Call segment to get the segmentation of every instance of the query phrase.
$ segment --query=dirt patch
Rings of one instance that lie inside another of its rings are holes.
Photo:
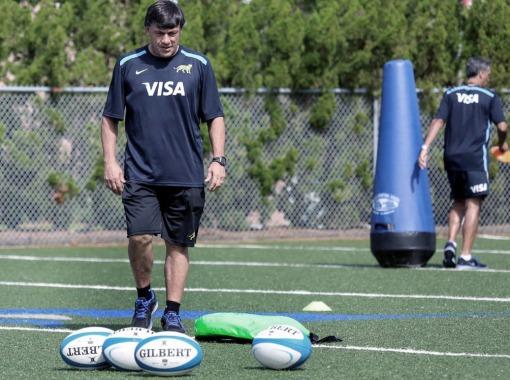
[[[369,239],[371,230],[367,228],[344,230],[327,230],[280,228],[252,231],[229,231],[204,228],[200,230],[198,241],[203,244],[210,243],[247,243],[282,240],[294,241],[313,240],[358,240]],[[80,232],[60,231],[28,231],[6,230],[0,233],[0,247],[25,246],[91,246],[114,245],[127,245],[127,240],[125,230]],[[510,225],[500,225],[496,226],[480,226],[479,235],[498,237],[510,237]],[[438,239],[445,239],[447,232],[447,227],[441,226],[436,229]],[[154,240],[156,244],[164,244],[159,238]]]
[[[354,239],[365,239],[369,237],[369,230],[365,229],[349,230],[323,230],[278,228],[254,231],[228,231],[204,228],[200,230],[198,239],[199,243],[224,243],[255,242],[281,240]],[[65,245],[72,246],[95,245],[122,245],[127,244],[126,232],[122,230],[110,231],[77,232],[61,231],[24,231],[8,230],[0,232],[0,247],[17,246],[56,246]],[[161,239],[155,239],[155,243],[163,243]]]

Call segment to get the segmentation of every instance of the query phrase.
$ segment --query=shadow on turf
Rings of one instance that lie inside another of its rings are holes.
[[[275,370],[261,366],[248,366],[244,367],[245,370],[249,370],[256,371],[254,370],[261,371],[274,372]],[[279,372],[295,372],[304,371],[304,369],[302,368],[293,368],[295,369],[279,370],[277,371]]]
[[[74,330],[82,329],[83,328],[95,326],[108,328],[114,331],[125,328],[130,327],[130,321],[126,321],[126,323],[124,324],[116,324],[102,323],[98,321],[96,322],[98,323],[93,322],[87,323],[87,322],[71,324],[65,324],[65,327]]]
[[[372,264],[342,264],[320,263],[314,263],[311,265],[322,266],[333,267],[337,266],[339,268],[345,268],[350,267],[348,268],[369,269],[406,269],[427,268],[443,268],[442,264],[432,264],[428,263],[424,266],[397,267],[383,267],[376,263]]]
[[[65,324],[63,327],[73,330],[73,331],[88,327],[102,327],[110,329],[115,331],[126,328],[131,327],[130,321],[126,321],[126,324],[117,324],[101,323],[98,321],[97,323],[95,322],[88,323],[84,322],[85,323]],[[152,330],[155,332],[159,332],[163,331],[159,323],[154,323]],[[190,327],[186,327],[188,328],[188,334],[194,330]],[[252,342],[247,342],[250,343]]]
[[[381,267],[377,264],[349,264],[321,263],[313,263],[310,265],[323,266],[330,267],[335,268],[333,267],[344,268],[348,267],[357,268],[371,268],[371,269],[375,268],[379,268]]]
[[[339,269],[342,268],[368,269],[407,269],[418,268],[416,267],[383,267],[376,263],[372,264],[347,264],[349,263],[343,264],[321,263],[315,263],[311,265],[330,267],[328,268],[333,268],[338,267]],[[442,266],[434,265],[428,265],[428,267],[440,267]]]
[[[54,368],[54,372],[55,371],[62,374],[69,373],[67,374],[78,373],[87,373],[91,374],[96,373],[109,374],[111,373],[122,374],[122,376],[131,377],[154,377],[155,375],[147,372],[139,371],[129,371],[119,370],[112,367],[107,368],[103,369],[94,370],[86,369],[88,370],[83,369],[68,367],[60,367],[58,368]],[[193,376],[193,371],[187,374],[179,375],[179,378],[183,378]]]
[[[442,269],[444,268],[442,264],[429,264],[429,263],[423,267],[426,268],[438,268]]]

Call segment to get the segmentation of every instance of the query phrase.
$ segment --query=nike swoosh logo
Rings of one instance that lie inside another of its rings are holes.
[[[136,69],[135,74],[138,75],[146,71],[147,70],[149,69],[146,68],[142,70],[137,70]]]

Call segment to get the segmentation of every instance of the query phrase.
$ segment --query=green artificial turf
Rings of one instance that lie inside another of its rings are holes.
[[[274,371],[262,368],[250,354],[250,345],[203,343],[204,359],[200,367],[192,371],[192,378],[203,379],[308,379],[313,378],[378,379],[441,378],[478,379],[507,378],[510,367],[510,251],[507,241],[477,239],[476,253],[496,272],[453,271],[440,269],[441,255],[439,250],[425,269],[384,269],[378,266],[369,249],[368,241],[273,242],[254,247],[245,245],[201,246],[191,251],[192,265],[182,309],[187,312],[210,312],[289,313],[298,319],[304,315],[312,315],[317,318],[302,323],[320,336],[333,335],[343,338],[342,342],[314,347],[312,356],[301,368],[293,371]],[[30,309],[42,311],[50,309],[73,318],[54,328],[74,329],[95,325],[116,329],[125,327],[131,319],[97,315],[77,316],[75,310],[121,310],[130,313],[136,295],[125,247],[75,248],[0,249],[0,257],[15,256],[0,260],[0,360],[2,379],[146,379],[150,375],[112,370],[88,371],[70,369],[59,357],[58,347],[67,332],[20,330],[14,328],[39,328],[44,326],[29,320],[5,319],[2,315]],[[153,285],[163,305],[163,247],[156,246]],[[330,312],[305,313],[301,310],[312,301],[322,301],[332,308]],[[45,284],[82,285],[86,286],[105,285],[106,289],[55,288]],[[106,263],[73,261],[82,258],[114,259],[118,261]],[[448,296],[460,299],[414,298],[410,296]],[[193,335],[193,319],[186,318],[184,322],[189,332]],[[297,290],[308,291],[316,294],[278,294]],[[383,351],[386,349],[413,349],[414,353]],[[45,260],[26,261],[16,257],[34,256]],[[504,355],[500,357],[481,356],[475,357],[467,355]],[[482,300],[469,300],[461,297],[478,297]],[[159,321],[155,320],[154,329],[160,330]],[[400,295],[409,297],[394,298],[382,296]],[[48,261],[51,257],[68,261]],[[498,249],[500,253],[483,252]],[[109,289],[113,285],[122,290]]]

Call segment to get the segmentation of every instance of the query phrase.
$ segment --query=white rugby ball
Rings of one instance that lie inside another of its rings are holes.
[[[155,333],[151,330],[138,327],[127,327],[114,332],[106,338],[102,346],[103,354],[108,362],[112,364],[116,369],[139,371],[142,369],[136,364],[134,355],[136,346],[139,341]]]
[[[60,345],[60,355],[65,363],[75,368],[84,369],[102,369],[110,366],[103,355],[102,348],[104,340],[114,331],[110,329],[101,327],[87,327],[75,331],[64,338]]]
[[[278,370],[285,369],[291,369],[299,367],[310,357],[312,349],[309,337],[304,335],[302,331],[290,325],[275,325],[262,331],[256,335],[252,343],[252,353],[256,360],[265,367]]]
[[[199,344],[192,338],[184,334],[176,332],[168,332],[164,331],[152,335],[144,339],[137,344],[135,351],[135,361],[141,369],[150,373],[163,376],[168,376],[181,375],[189,372],[200,364],[203,358],[203,353]]]

